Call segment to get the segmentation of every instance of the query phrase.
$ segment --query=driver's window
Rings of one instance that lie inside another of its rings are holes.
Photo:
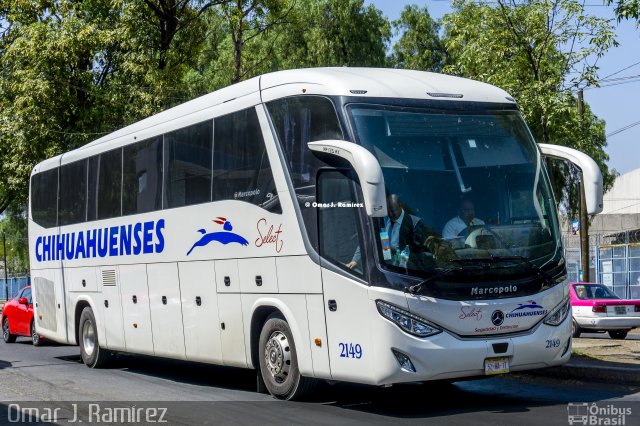
[[[339,267],[359,276],[363,276],[365,257],[362,248],[362,238],[358,224],[358,210],[365,207],[359,205],[356,196],[356,189],[358,185],[351,172],[336,170],[320,171],[318,178],[317,202],[315,208],[317,208],[319,219],[320,252],[322,257]]]

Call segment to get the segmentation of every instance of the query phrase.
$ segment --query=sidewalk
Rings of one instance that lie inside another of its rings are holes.
[[[573,340],[573,354],[570,361],[562,366],[530,371],[529,374],[539,375],[557,378],[572,379],[595,382],[613,382],[620,384],[635,386],[640,386],[640,340],[631,340],[640,337],[640,329],[636,329],[629,333],[626,340],[616,340],[605,338],[599,339],[579,338]]]

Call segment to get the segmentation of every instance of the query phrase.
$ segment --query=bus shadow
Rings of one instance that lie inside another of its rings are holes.
[[[441,382],[395,385],[388,388],[337,382],[333,385],[321,380],[315,391],[301,403],[292,402],[284,404],[283,409],[295,410],[301,406],[316,407],[313,411],[329,408],[379,416],[390,419],[442,418],[452,415],[472,415],[481,413],[508,414],[512,416],[523,416],[523,420],[541,407],[552,407],[559,417],[566,419],[566,405],[571,402],[591,402],[619,398],[639,391],[636,387],[610,385],[606,386],[596,383],[561,380],[522,374],[451,383]],[[256,371],[252,370],[138,355],[117,354],[106,368],[120,370],[179,383],[246,392],[257,392]],[[79,354],[56,358],[71,363],[82,363]]]
[[[209,364],[148,356],[119,353],[114,355],[105,367],[107,369],[117,369],[129,372],[191,385],[209,386],[235,390],[250,391],[256,391],[256,371],[246,369],[213,365]],[[81,355],[60,356],[55,358],[65,361],[77,363],[82,363]]]
[[[517,375],[451,383],[419,383],[398,385],[388,388],[343,384],[324,389],[314,395],[310,401],[323,403],[346,410],[350,410],[392,418],[436,418],[449,416],[484,413],[509,414],[511,420],[519,418],[524,421],[531,420],[531,413],[542,407],[552,407],[554,412],[566,420],[566,405],[571,402],[591,402],[614,398],[618,398],[638,392],[638,387],[618,386],[610,386],[603,389],[602,384],[529,377],[524,375]],[[512,424],[519,424],[516,419]]]

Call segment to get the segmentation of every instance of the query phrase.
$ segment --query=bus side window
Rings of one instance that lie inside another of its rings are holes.
[[[60,196],[58,213],[60,226],[69,225],[84,222],[86,218],[87,172],[87,160],[83,160],[65,165],[60,168]]]
[[[170,208],[197,204],[211,201],[211,182],[213,139],[212,119],[164,135],[164,160],[165,164],[164,201],[164,208]]]
[[[307,142],[331,139],[345,140],[345,139],[335,107],[330,99],[322,96],[304,95],[306,96],[294,96],[275,100],[266,104],[279,144],[284,155],[286,164],[300,209],[311,245],[317,250],[318,246],[317,223],[318,219],[316,209],[304,207],[315,201],[316,193],[316,174],[320,168],[327,165],[316,155],[308,149]]]
[[[234,199],[251,203],[274,213],[282,212],[257,114],[254,107],[216,118],[214,122],[213,187],[213,201]]]
[[[31,213],[33,221],[43,227],[48,228],[57,226],[57,209],[58,187],[58,168],[35,174],[31,180]]]
[[[322,170],[318,176],[318,198],[320,255],[339,267],[363,277],[365,258],[362,248],[362,239],[358,222],[358,211],[356,193],[357,183],[352,172],[340,170]],[[346,266],[352,262],[354,266],[350,269]]]
[[[107,219],[121,216],[122,165],[122,149],[115,149],[89,158],[88,189],[88,201],[87,220]]]
[[[162,195],[162,137],[157,137],[124,147],[123,152],[122,208],[122,215],[150,212],[161,209]]]

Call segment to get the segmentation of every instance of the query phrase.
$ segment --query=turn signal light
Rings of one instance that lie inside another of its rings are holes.
[[[606,306],[604,305],[594,305],[592,308],[592,312],[597,313],[606,313]]]

